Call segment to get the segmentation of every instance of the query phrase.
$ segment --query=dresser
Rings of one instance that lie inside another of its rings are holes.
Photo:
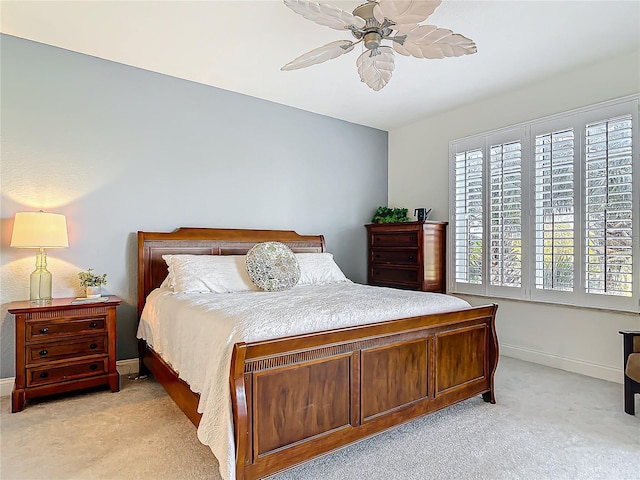
[[[50,304],[43,306],[33,305],[29,301],[13,302],[8,305],[8,311],[15,316],[15,361],[16,375],[12,398],[12,412],[22,411],[28,399],[108,384],[112,392],[119,391],[119,378],[116,368],[116,308],[122,300],[115,296],[109,296],[108,302],[73,304],[73,298],[53,299]]]
[[[368,284],[373,285],[445,293],[446,289],[446,230],[447,222],[424,221],[387,224],[370,224],[366,225],[368,236]]]

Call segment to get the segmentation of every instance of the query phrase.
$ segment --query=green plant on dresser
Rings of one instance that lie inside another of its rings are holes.
[[[385,223],[396,223],[405,222],[409,221],[408,213],[408,209],[404,208],[393,208],[380,206],[377,209],[371,222],[380,224]]]

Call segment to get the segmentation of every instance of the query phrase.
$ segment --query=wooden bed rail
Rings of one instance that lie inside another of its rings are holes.
[[[240,343],[235,346],[230,377],[236,441],[236,480],[249,480],[261,478],[385,430],[395,425],[432,412],[479,394],[488,402],[494,403],[493,380],[498,360],[498,345],[495,329],[496,304],[448,313],[424,316],[251,343]]]

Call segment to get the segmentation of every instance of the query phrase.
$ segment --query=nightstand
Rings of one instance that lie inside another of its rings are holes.
[[[16,375],[12,398],[12,412],[20,412],[28,399],[108,384],[112,392],[119,392],[119,377],[116,368],[116,308],[123,301],[115,296],[109,296],[109,301],[97,303],[71,304],[74,298],[54,299],[47,305],[34,305],[27,301],[13,302],[8,305],[8,311],[15,316],[15,360]]]

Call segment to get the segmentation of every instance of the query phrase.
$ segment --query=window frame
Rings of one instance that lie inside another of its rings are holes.
[[[450,225],[448,267],[448,292],[454,293],[596,308],[636,313],[640,312],[640,162],[639,158],[640,144],[639,125],[640,95],[633,95],[545,117],[455,140],[449,142]],[[586,292],[585,264],[586,258],[585,231],[585,128],[589,124],[625,115],[632,115],[632,207],[638,206],[633,212],[632,226],[633,286],[632,295],[628,297]],[[573,170],[574,232],[574,251],[573,292],[537,288],[535,283],[536,253],[536,172],[535,143],[536,136],[572,128],[574,137]],[[522,278],[520,287],[491,286],[490,275],[491,194],[490,147],[495,144],[520,140],[522,149],[522,170],[521,174],[522,196]],[[483,157],[483,229],[482,284],[470,284],[456,281],[456,215],[455,182],[456,154],[473,150],[481,150]]]

